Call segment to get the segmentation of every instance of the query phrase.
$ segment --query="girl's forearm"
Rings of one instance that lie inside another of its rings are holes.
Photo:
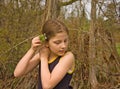
[[[19,62],[16,67],[14,72],[14,76],[17,77],[22,75],[26,73],[27,71],[26,70],[30,60],[33,56],[35,52],[34,50],[30,48],[27,52]]]
[[[42,81],[43,89],[49,89],[51,87],[49,86],[50,84],[49,85],[50,81],[51,76],[50,72],[48,68],[48,60],[46,59],[41,59],[41,77]]]

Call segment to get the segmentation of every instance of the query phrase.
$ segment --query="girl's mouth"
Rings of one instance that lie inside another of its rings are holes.
[[[65,53],[65,50],[61,50],[58,52],[62,53]]]

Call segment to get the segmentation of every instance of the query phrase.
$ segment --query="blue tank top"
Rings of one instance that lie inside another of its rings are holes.
[[[66,75],[64,77],[53,89],[71,89],[73,88],[69,85],[72,77],[72,74],[66,73]],[[60,56],[58,57],[51,63],[49,63],[49,69],[51,73],[52,71],[56,65],[59,61],[60,60]],[[40,68],[41,69],[39,64],[39,71],[38,84],[38,89],[43,89],[42,87],[41,78]]]

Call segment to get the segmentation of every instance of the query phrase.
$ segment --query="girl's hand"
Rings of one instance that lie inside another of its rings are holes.
[[[32,39],[32,41],[31,48],[35,51],[39,48],[41,48],[39,47],[43,44],[42,43],[39,38],[39,36],[38,36]]]
[[[49,48],[44,46],[44,47],[40,49],[40,59],[48,59],[50,54],[50,52]]]

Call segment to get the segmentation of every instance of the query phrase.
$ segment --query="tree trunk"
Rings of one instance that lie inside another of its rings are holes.
[[[92,89],[96,89],[98,82],[96,77],[95,64],[96,57],[95,53],[96,55],[95,42],[95,30],[96,16],[96,1],[94,0],[92,0],[91,5],[92,3],[91,14],[91,23],[89,33],[90,31],[89,38],[89,81],[91,85]]]
[[[53,18],[51,19],[56,18],[59,16],[60,10],[60,6],[57,4],[59,4],[59,0],[46,0],[45,9],[45,11],[43,15],[43,23],[42,21],[43,25],[45,21],[48,21],[46,20]]]

